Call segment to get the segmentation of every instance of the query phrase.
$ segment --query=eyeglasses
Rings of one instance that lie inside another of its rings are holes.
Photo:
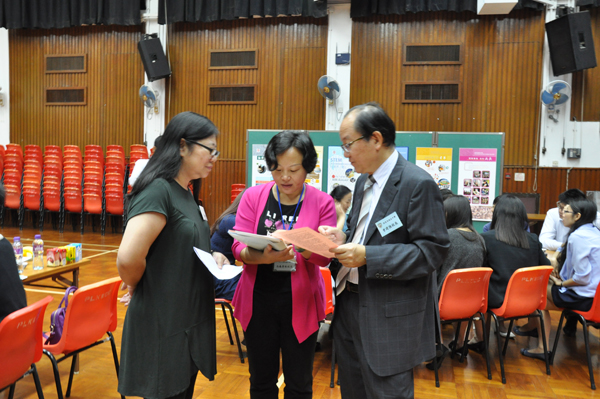
[[[575,214],[574,213],[573,211],[563,210],[563,213],[571,214]]]
[[[213,148],[211,148],[198,142],[186,139],[185,140],[186,142],[191,144],[195,144],[200,146],[204,148],[210,152],[211,157],[218,158],[220,154],[221,153],[217,150]]]
[[[364,136],[362,136],[348,143],[344,144],[341,146],[344,152],[349,153],[351,149],[351,146],[356,142],[362,139],[364,139]]]
[[[563,211],[565,206],[565,204],[564,204],[559,201],[556,204],[559,210]]]

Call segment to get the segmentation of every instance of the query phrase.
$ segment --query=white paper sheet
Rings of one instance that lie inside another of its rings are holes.
[[[251,233],[229,230],[228,232],[230,236],[252,248],[259,250],[263,250],[266,246],[270,244],[274,250],[280,251],[286,249],[285,243],[280,239],[275,237],[269,236],[260,235]]]
[[[217,279],[224,280],[230,279],[236,276],[242,272],[243,268],[242,266],[228,265],[223,265],[222,269],[219,268],[216,262],[211,254],[194,247],[194,251],[198,257],[207,268]]]

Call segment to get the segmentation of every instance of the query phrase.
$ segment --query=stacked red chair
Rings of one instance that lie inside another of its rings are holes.
[[[58,227],[62,233],[62,225],[60,222],[64,209],[61,191],[63,172],[63,157],[62,150],[59,146],[49,145],[45,147],[43,181],[42,187],[43,193],[42,197],[43,201],[42,213],[40,223],[40,230],[43,230],[44,220],[44,215],[46,211],[53,212],[58,212],[54,216],[58,215]],[[53,228],[57,229],[57,224],[56,217],[53,217]]]
[[[240,193],[244,191],[245,187],[245,184],[232,184],[231,199],[231,203],[235,202],[234,201]]]
[[[7,144],[4,156],[4,183],[6,194],[4,207],[17,212],[17,219],[13,219],[13,225],[17,225],[21,226],[22,210],[23,205],[21,196],[22,190],[21,192],[23,172],[23,153],[21,147],[16,144]],[[2,219],[0,222],[3,228],[4,223],[3,212],[2,213]]]
[[[130,177],[135,165],[135,162],[141,159],[149,159],[147,147],[145,145],[135,144],[130,147],[129,171],[129,177]],[[128,186],[128,192],[131,192],[131,186]]]
[[[82,186],[83,170],[83,164],[81,152],[78,146],[70,145],[64,145],[63,165],[64,185],[63,189],[64,211],[75,213],[81,215],[83,208]],[[58,228],[62,231],[64,224],[64,212],[61,218],[61,224]],[[72,220],[73,232],[75,229],[75,219],[73,216]]]
[[[104,161],[104,156],[102,148],[96,145],[86,145],[85,149],[84,164],[83,208],[83,213],[103,215],[103,193]],[[82,213],[81,224],[81,233],[84,234],[84,218]],[[101,216],[101,225],[103,225],[102,220]],[[92,222],[92,229],[94,227]]]
[[[114,215],[123,216],[124,198],[125,158],[123,148],[117,145],[109,145],[107,148],[107,153],[105,170],[104,183],[105,214],[103,218],[104,223],[102,229],[104,233],[107,215]],[[113,230],[114,232],[114,223]]]
[[[25,210],[40,212],[41,206],[41,188],[43,164],[43,157],[41,148],[36,145],[26,145],[25,148],[24,167],[22,188],[23,196],[23,205]],[[23,223],[23,218],[21,218],[21,228]],[[36,227],[35,218],[34,220],[33,226]]]

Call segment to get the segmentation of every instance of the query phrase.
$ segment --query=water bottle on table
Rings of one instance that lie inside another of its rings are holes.
[[[15,254],[16,262],[18,269],[18,273],[22,273],[24,268],[23,261],[23,247],[20,241],[20,237],[14,237],[13,242],[13,249]]]
[[[37,234],[39,235],[35,235],[35,238],[33,242],[33,270],[42,270],[44,266],[43,262],[44,246],[43,240],[41,239],[41,235]]]

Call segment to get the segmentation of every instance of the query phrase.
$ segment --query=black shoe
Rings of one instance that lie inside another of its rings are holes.
[[[575,337],[577,332],[577,328],[578,318],[575,316],[568,316],[567,315],[565,324],[563,328],[563,332],[566,337]]]
[[[441,368],[444,359],[445,359],[449,352],[448,348],[442,344],[441,347],[439,344],[436,348],[436,354],[438,369]],[[434,364],[432,360],[430,363],[426,364],[426,368],[430,370],[434,370]]]
[[[458,348],[455,349],[456,343],[455,341],[451,341],[448,346],[451,351],[455,351],[455,353],[462,357],[462,353],[464,348],[464,343],[462,347]],[[468,344],[467,346],[467,351],[466,349],[465,358],[468,354]]]
[[[483,354],[485,350],[485,345],[483,341],[480,341],[472,344],[470,343],[467,344],[468,349],[471,350],[475,351],[476,353]]]
[[[533,337],[537,338],[538,337],[538,333],[537,328],[527,331],[521,330],[521,328],[517,326],[515,326],[514,328],[513,326],[513,331],[516,335],[523,336]]]
[[[534,353],[529,351],[528,349],[522,348],[520,351],[521,354],[527,357],[528,357],[540,360],[545,361],[544,354],[542,353]],[[551,356],[551,351],[548,351],[548,360],[550,360]]]

